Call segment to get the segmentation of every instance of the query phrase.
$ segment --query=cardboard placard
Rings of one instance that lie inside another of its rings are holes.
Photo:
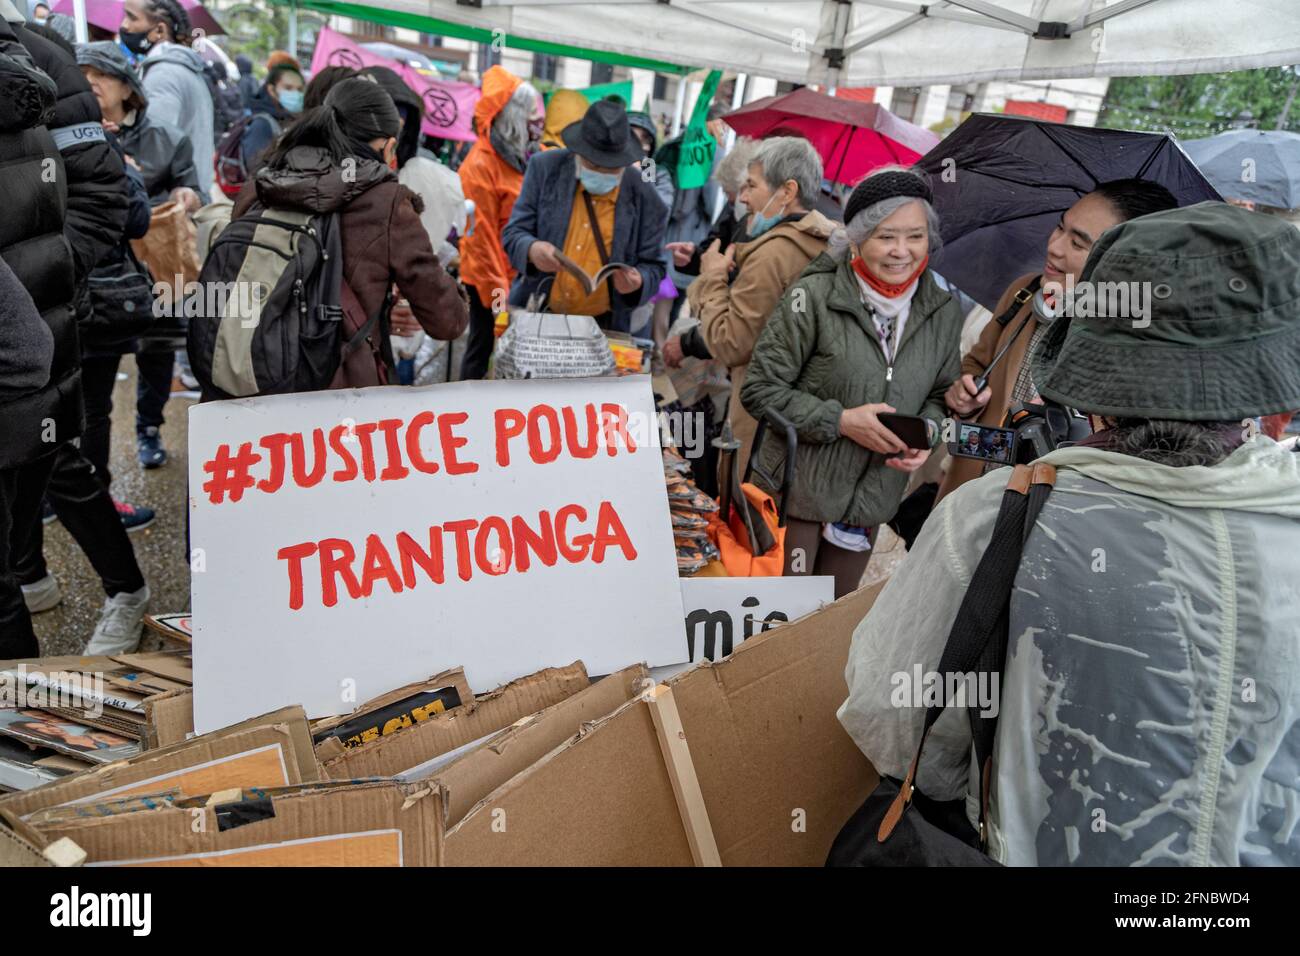
[[[645,665],[635,665],[601,679],[570,697],[539,712],[523,718],[439,768],[432,776],[443,792],[448,827],[458,823],[475,804],[496,788],[574,736],[584,723],[603,718],[650,685]]]
[[[87,866],[437,866],[441,856],[441,797],[436,788],[405,786],[388,781],[341,784],[313,784],[290,788],[236,791],[221,797],[141,802],[129,800],[97,805],[94,814],[78,815],[75,807],[46,812],[39,824],[42,837],[51,841],[67,836],[87,852]]]
[[[551,668],[523,678],[476,698],[473,702],[354,748],[345,748],[333,737],[316,747],[324,775],[337,780],[373,776],[393,776],[429,760],[497,732],[519,720],[571,696],[589,685],[589,679],[581,661],[562,668]]]
[[[704,662],[669,681],[710,829],[723,865],[822,865],[835,835],[879,781],[873,769],[838,722],[836,712],[848,693],[843,675],[853,631],[883,588],[884,582],[855,592],[795,622],[755,635],[721,663]],[[446,832],[445,859],[450,866],[694,865],[692,850],[649,704],[637,696],[603,719],[582,726],[576,734],[485,796]]]
[[[562,660],[582,659],[596,673],[610,672],[636,659],[659,665],[681,661],[681,606],[653,398],[647,376],[612,379],[458,383],[420,388],[396,387],[330,391],[203,404],[192,409],[189,421],[192,544],[205,569],[193,575],[195,726],[202,733],[293,699],[314,718],[349,712],[355,703],[427,675],[435,667],[461,663],[471,687],[494,686]]]
[[[153,751],[147,751],[131,759],[69,776],[41,788],[0,797],[0,811],[24,817],[46,808],[145,794],[166,793],[187,797],[235,787],[283,786],[319,780],[320,772],[314,756],[306,720],[300,707],[285,708],[221,731]]]
[[[742,642],[779,624],[793,621],[834,601],[834,578],[830,576],[793,576],[785,577],[711,578],[683,578],[681,584],[689,659],[719,660],[733,652]]]

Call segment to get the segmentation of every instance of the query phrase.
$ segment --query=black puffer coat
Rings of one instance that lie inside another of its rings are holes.
[[[20,25],[7,24],[34,62],[56,85],[57,97],[53,119],[35,140],[12,144],[18,168],[5,164],[5,191],[11,203],[25,209],[7,208],[0,218],[0,243],[5,258],[48,322],[54,337],[54,356],[50,383],[42,393],[43,413],[39,420],[49,422],[33,437],[37,453],[53,449],[52,438],[59,443],[80,436],[83,420],[77,317],[90,318],[86,281],[91,269],[122,239],[127,213],[126,179],[122,161],[105,139],[98,104],[74,57],[55,42]],[[62,230],[61,243],[56,244],[50,233]]]
[[[63,232],[67,193],[61,177],[46,174],[62,172],[53,139],[42,123],[52,117],[56,94],[55,83],[36,67],[8,24],[0,19],[0,161],[8,203],[0,222],[0,256],[29,294],[50,330],[71,331],[75,348],[75,327],[70,306],[73,272],[72,256]],[[58,412],[66,405],[67,382],[50,381],[51,335],[18,323],[21,311],[5,317],[3,367],[7,384],[0,398],[0,469],[16,467],[53,450],[42,438],[48,420],[58,424]]]

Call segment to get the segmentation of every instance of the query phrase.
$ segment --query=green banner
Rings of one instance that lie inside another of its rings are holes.
[[[707,129],[707,114],[722,75],[722,71],[714,70],[709,73],[695,102],[690,120],[683,133],[676,169],[676,189],[691,189],[703,186],[709,179],[717,146],[716,141]]]
[[[617,95],[622,101],[625,109],[631,109],[631,102],[633,94],[633,84],[631,80],[601,84],[577,90],[592,104],[611,95]]]
[[[611,95],[618,96],[623,102],[624,107],[630,109],[630,102],[633,92],[633,85],[631,80],[602,84],[574,90],[584,96],[590,104]],[[547,104],[558,88],[544,92],[544,100]]]

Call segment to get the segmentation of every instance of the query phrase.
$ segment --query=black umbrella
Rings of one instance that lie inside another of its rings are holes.
[[[1182,145],[1202,172],[1226,197],[1251,201],[1275,207],[1290,209],[1300,207],[1300,134],[1286,131],[1244,129],[1229,131],[1210,138],[1188,141]]]
[[[991,310],[1010,283],[1023,274],[1039,272],[1044,264],[1046,244],[1061,216],[1073,203],[1104,181],[1136,177],[1166,186],[1182,205],[1222,199],[1169,135],[1073,126],[1007,115],[974,114],[916,164],[929,174],[945,247],[931,262],[936,271]]]

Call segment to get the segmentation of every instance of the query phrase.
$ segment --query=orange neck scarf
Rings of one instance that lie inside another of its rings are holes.
[[[887,298],[896,298],[904,294],[912,284],[926,268],[928,264],[928,254],[912,274],[902,282],[897,284],[886,283],[870,271],[860,257],[855,257],[852,262],[852,266],[859,277],[878,293]]]

